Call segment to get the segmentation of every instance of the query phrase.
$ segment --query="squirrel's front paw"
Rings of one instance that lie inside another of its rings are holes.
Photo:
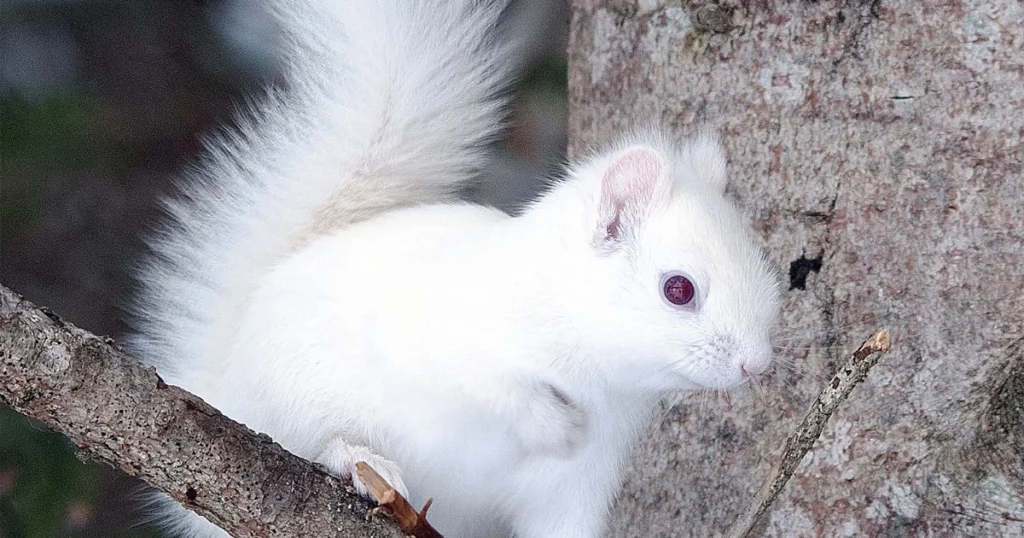
[[[349,445],[342,440],[338,439],[332,442],[317,461],[324,465],[334,474],[345,479],[350,479],[354,487],[359,495],[372,499],[365,485],[359,480],[356,470],[356,463],[361,461],[366,463],[404,497],[408,499],[408,491],[401,477],[401,472],[399,467],[396,463],[373,452],[367,447]]]
[[[585,409],[578,405],[564,392],[552,384],[545,382],[538,382],[523,393],[525,398],[516,419],[515,430],[524,447],[530,452],[551,454],[560,457],[570,457],[584,440],[588,427],[588,416]]]

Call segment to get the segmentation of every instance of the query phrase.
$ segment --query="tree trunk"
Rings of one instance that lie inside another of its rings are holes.
[[[71,439],[85,456],[104,461],[155,486],[238,537],[317,536],[396,538],[402,536],[390,522],[368,517],[370,504],[357,496],[352,488],[322,469],[286,451],[265,435],[258,435],[216,411],[196,396],[163,383],[152,369],[143,367],[113,344],[66,323],[0,285],[0,401]]]
[[[652,440],[643,446],[615,510],[610,536],[720,536],[746,507],[789,432],[844,353],[880,325],[893,328],[893,349],[834,417],[773,508],[762,532],[769,536],[1024,536],[1024,109],[1024,4],[1018,1],[968,1],[939,6],[929,2],[654,2],[647,0],[575,0],[570,45],[570,149],[598,145],[643,120],[688,132],[703,121],[720,131],[729,154],[732,190],[749,210],[788,286],[778,344],[796,367],[777,371],[760,396],[748,390],[702,402],[696,395],[666,413]]]

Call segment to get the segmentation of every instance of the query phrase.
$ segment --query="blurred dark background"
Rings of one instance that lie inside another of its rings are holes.
[[[253,0],[1,0],[0,5],[0,283],[91,332],[120,338],[127,329],[121,309],[132,290],[132,267],[144,250],[141,238],[159,218],[158,198],[175,194],[174,180],[202,149],[203,137],[219,126],[230,125],[234,113],[260,86],[273,83],[275,76],[275,25]],[[66,441],[0,405],[0,538],[41,537],[160,537],[158,530],[140,523],[142,515],[134,498],[141,484],[103,465],[79,461]],[[473,196],[511,210],[556,169],[564,157],[566,111],[564,50],[568,11],[562,0],[521,0],[508,13],[508,29],[525,39],[519,52],[523,73],[516,95],[512,126],[500,146],[500,164]]]

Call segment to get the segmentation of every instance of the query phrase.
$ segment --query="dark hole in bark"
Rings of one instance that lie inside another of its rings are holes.
[[[808,275],[812,272],[818,273],[822,266],[822,261],[823,257],[819,254],[816,258],[808,258],[804,255],[791,263],[789,272],[790,282],[790,289],[797,289],[802,290],[806,289],[806,282]]]

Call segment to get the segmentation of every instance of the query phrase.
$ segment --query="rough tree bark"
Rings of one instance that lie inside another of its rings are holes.
[[[570,48],[570,138],[573,149],[599,144],[640,118],[686,130],[702,120],[719,129],[729,153],[733,191],[751,211],[776,263],[788,279],[779,352],[795,360],[795,372],[781,371],[760,398],[749,392],[673,408],[641,451],[615,513],[611,536],[720,536],[746,506],[776,456],[774,452],[842,354],[877,325],[893,328],[893,350],[837,414],[773,507],[764,536],[1024,536],[1024,148],[1024,4],[1014,0],[939,3],[910,1],[755,2],[730,0],[718,4],[640,0],[574,0]]]
[[[145,368],[113,344],[66,323],[0,285],[0,400],[71,439],[85,456],[104,461],[164,491],[238,537],[302,536],[395,537],[403,536],[390,522],[369,515],[370,505],[356,495],[353,489],[321,468],[285,451],[265,435],[259,435],[226,417],[195,396],[163,383],[151,368]]]

